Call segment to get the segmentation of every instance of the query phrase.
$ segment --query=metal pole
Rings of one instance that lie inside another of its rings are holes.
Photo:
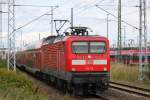
[[[51,6],[51,35],[53,35],[53,6]]]
[[[126,27],[124,25],[124,48],[126,45]]]
[[[9,14],[10,10],[9,12],[10,8],[9,10],[10,6],[10,1],[8,1],[8,27],[7,40],[7,69],[9,72],[10,67],[9,63],[10,59],[9,61],[10,56],[9,58],[10,54],[10,44],[9,41],[10,43],[9,38],[9,34],[10,30],[9,26],[9,22],[10,12]]]
[[[14,20],[13,25],[13,40],[14,38],[13,43],[14,41],[13,45],[14,43],[13,50],[13,61],[14,59],[13,64],[14,69],[12,70],[16,71],[16,50],[15,37],[15,5],[14,7],[15,3],[15,0],[13,0],[13,17],[14,15],[13,20]]]
[[[147,22],[146,17],[146,0],[140,0],[139,3],[140,7],[139,5],[139,23],[140,21],[139,25],[140,29],[139,27],[139,80],[144,80],[148,79],[148,74],[147,76],[148,72],[148,64],[147,49],[147,27],[146,20]],[[142,42],[143,44],[142,38],[144,34],[144,47],[142,47]],[[144,64],[143,61],[143,57],[144,59]],[[145,49],[145,53],[144,51]]]
[[[23,46],[22,37],[22,30],[21,33],[21,37],[20,48],[21,52],[22,50],[22,44]]]
[[[73,8],[71,8],[71,27],[73,27]]]
[[[139,80],[143,80],[143,76],[142,65],[143,65],[142,62],[142,0],[139,1],[140,5],[139,3],[140,7],[139,5],[139,23],[140,21],[139,26]]]
[[[0,15],[0,48],[2,45],[1,46],[2,42],[2,4],[0,4],[0,12],[1,10]]]
[[[121,62],[121,57],[122,59],[121,55],[121,51],[122,47],[121,48],[122,42],[122,40],[121,37],[122,39],[121,34],[121,20],[122,22],[121,17],[121,0],[119,0],[118,3],[118,39],[117,43],[118,47],[117,46],[118,50],[117,49],[118,53],[118,61]]]
[[[16,60],[15,53],[16,55],[15,46],[15,5],[14,7],[15,3],[15,0],[9,0],[8,3],[8,42],[7,40],[8,46],[8,54],[7,58],[8,56],[7,61],[7,67],[9,71],[10,69],[10,68],[14,71],[16,71]]]
[[[23,48],[25,45],[25,41],[23,39]]]
[[[108,30],[109,26],[109,19],[108,18],[109,14],[107,14],[107,38],[109,38],[108,34],[109,28]]]
[[[145,54],[145,59],[144,64],[145,62],[144,66],[145,64],[145,70],[146,76],[145,74],[145,79],[148,79],[148,62],[147,49],[147,17],[146,10],[147,12],[146,7],[146,0],[143,1],[144,11],[144,40]]]
[[[40,33],[39,32],[39,41],[41,37]]]

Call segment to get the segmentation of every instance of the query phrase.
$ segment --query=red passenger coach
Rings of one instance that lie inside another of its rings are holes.
[[[74,32],[70,34],[68,33],[64,36],[50,36],[30,46],[25,50],[17,53],[16,57],[17,59],[17,65],[21,68],[23,68],[41,77],[43,77],[53,83],[55,83],[61,86],[66,88],[71,91],[74,90],[80,92],[90,92],[95,93],[100,90],[104,90],[108,88],[109,80],[110,63],[109,50],[109,42],[107,38],[100,36],[89,36],[87,32],[85,27],[76,27]]]

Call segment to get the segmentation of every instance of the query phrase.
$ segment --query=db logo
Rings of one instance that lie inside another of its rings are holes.
[[[90,65],[94,63],[93,62],[92,60],[88,60],[87,63],[88,64]]]

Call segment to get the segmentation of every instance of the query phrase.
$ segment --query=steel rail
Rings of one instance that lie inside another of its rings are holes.
[[[112,88],[123,91],[128,92],[135,94],[136,94],[146,97],[150,97],[150,90],[148,89],[146,89],[142,88],[129,85],[118,83],[114,82],[110,82],[110,88]],[[115,85],[115,86],[114,87],[114,85]],[[136,92],[136,90],[137,90],[137,91]],[[139,93],[139,91],[140,91],[140,92]]]
[[[100,94],[96,94],[100,99],[105,100],[112,100]]]
[[[150,89],[147,89],[139,87],[129,85],[125,84],[123,84],[115,82],[111,82],[109,83],[114,84],[127,87],[131,88],[136,89],[147,92],[150,92]]]

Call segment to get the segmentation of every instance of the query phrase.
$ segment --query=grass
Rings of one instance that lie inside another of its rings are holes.
[[[150,80],[150,65],[149,63],[148,70],[148,76]]]
[[[6,61],[2,60],[0,60],[0,100],[74,100],[69,94],[61,95],[55,90],[52,89],[49,94],[49,92],[48,92],[38,84],[36,84],[36,82],[34,80],[30,79],[29,78],[26,74],[24,74],[21,72],[17,70],[17,72],[9,71],[6,70]]]
[[[0,68],[6,68],[7,65],[6,60],[1,60],[0,58]]]
[[[6,61],[4,61],[0,60],[0,100],[44,100],[46,99],[44,94],[43,94],[39,91],[37,91],[37,87],[33,84],[31,80],[27,79],[29,78],[24,74],[20,72],[15,73],[17,72],[7,71],[6,68]]]
[[[138,70],[138,66],[129,66],[122,64],[118,64],[112,63],[111,66],[111,79],[112,81],[116,81],[125,83],[129,84],[143,87],[148,88],[150,89],[150,80],[142,81],[138,80],[138,76],[139,74]],[[150,69],[148,75],[149,73],[149,80],[150,78]]]
[[[111,78],[114,80],[122,80],[126,81],[135,82],[138,78],[138,68],[136,67],[128,67],[122,64],[112,64],[111,69]]]

